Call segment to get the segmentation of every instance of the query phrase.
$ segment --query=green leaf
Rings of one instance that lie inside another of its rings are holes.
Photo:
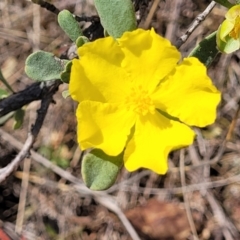
[[[46,52],[42,51],[37,51],[29,56],[26,60],[25,65],[25,71],[28,76],[34,80],[41,81],[46,81],[50,80],[59,79],[62,72],[65,68],[65,65],[70,61],[66,60],[62,60],[58,58],[51,53]]]
[[[70,60],[65,66],[64,70],[61,72],[60,77],[63,82],[68,83],[69,83],[70,79],[70,76],[72,63]]]
[[[216,37],[216,32],[214,32],[211,34],[199,43],[192,51],[189,55],[189,57],[192,56],[198,58],[205,66],[209,66],[212,62],[216,56],[219,52],[217,48]]]
[[[82,163],[82,176],[86,186],[93,190],[104,190],[112,186],[114,183],[123,164],[123,154],[121,153],[120,155],[116,156],[109,156],[107,155],[102,151],[98,149],[93,149],[93,150],[84,156]]]
[[[19,109],[15,111],[14,116],[14,123],[13,128],[14,130],[18,129],[22,126],[25,114],[25,111],[23,109]]]
[[[230,8],[234,6],[234,5],[229,2],[230,1],[224,0],[216,0],[214,1],[229,9]]]
[[[137,28],[137,24],[133,5],[131,0],[94,0],[95,6],[100,17],[101,22],[104,28],[107,32],[110,35],[115,38],[117,38],[121,37],[124,32],[129,31],[135,30]]]
[[[63,30],[69,37],[74,43],[80,35],[81,37],[83,34],[82,30],[80,28],[78,23],[73,16],[68,10],[62,10],[58,15],[58,22],[60,26]]]
[[[82,46],[84,44],[90,41],[88,38],[84,36],[79,36],[81,37],[78,37],[76,41],[76,45],[78,48]]]
[[[239,39],[235,40],[236,39],[229,37],[231,36],[226,36],[224,41],[221,40],[219,34],[220,36],[220,30],[218,30],[217,35],[217,44],[219,51],[223,52],[224,53],[229,54],[235,51],[239,50],[239,43],[240,45]]]
[[[8,96],[9,95],[7,91],[3,89],[0,88],[0,99],[2,99]]]

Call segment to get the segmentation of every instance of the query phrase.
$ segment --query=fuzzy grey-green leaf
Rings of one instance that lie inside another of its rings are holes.
[[[104,28],[108,33],[110,35],[115,38],[117,38],[121,37],[124,32],[129,31],[135,30],[137,28],[137,24],[133,5],[131,0],[94,0],[95,6],[100,17],[101,22]]]
[[[46,52],[42,51],[38,51],[28,56],[25,63],[25,71],[28,76],[34,80],[40,81],[44,81],[56,79],[60,79],[61,72],[65,70],[65,65],[70,61],[66,60],[62,60],[58,58],[51,53]]]
[[[114,183],[123,164],[123,154],[121,154],[117,156],[109,156],[107,155],[102,151],[98,149],[93,149],[91,152],[87,153],[83,159],[82,164],[82,176],[86,186],[93,190],[104,190],[112,186]]]
[[[79,36],[81,37],[78,37],[76,41],[76,45],[78,48],[85,44],[86,43],[90,41],[87,37],[83,36]]]
[[[80,28],[78,23],[73,16],[68,10],[62,10],[58,15],[58,22],[60,26],[63,30],[69,37],[74,43],[80,35],[81,37],[83,34],[82,30]]]

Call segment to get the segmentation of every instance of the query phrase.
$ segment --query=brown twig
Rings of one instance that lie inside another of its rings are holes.
[[[215,218],[221,227],[224,238],[230,240],[239,239],[239,235],[237,230],[236,228],[226,216],[224,211],[222,207],[218,201],[215,198],[211,192],[207,191],[206,194],[206,198],[208,201],[211,207],[214,214]]]
[[[142,27],[145,29],[147,29],[149,26],[154,14],[157,9],[158,5],[160,1],[161,0],[154,0],[150,10],[146,19],[145,22],[144,22]]]
[[[31,158],[42,165],[51,170],[63,178],[74,184],[73,185],[74,189],[75,189],[81,194],[85,196],[91,196],[102,205],[117,215],[133,240],[140,240],[140,238],[122,211],[115,199],[110,196],[105,192],[96,192],[92,191],[85,186],[80,179],[79,179],[75,177],[70,173],[62,169],[51,162],[36,152],[32,150],[30,151],[31,155]],[[22,149],[25,144],[24,145],[18,141],[13,137],[11,135],[0,129],[0,134],[3,139],[14,147],[19,150]]]
[[[222,230],[222,233],[225,239],[234,240],[233,236],[238,238],[239,237],[236,229],[231,222],[226,216],[222,207],[214,196],[212,192],[204,188],[201,188],[200,191],[201,195],[208,200],[210,206],[212,210],[213,214],[215,218],[218,222],[219,226]],[[203,184],[210,181],[210,170],[209,165],[206,165],[196,171],[194,175],[189,175],[192,182],[199,182]],[[200,158],[195,155],[197,155],[196,151],[194,147],[191,147],[192,151],[189,151],[190,157],[192,160],[193,165],[196,164],[200,163]]]
[[[232,137],[234,129],[236,125],[237,121],[240,111],[240,102],[239,100],[237,111],[236,111],[232,121],[229,127],[228,132],[226,137],[226,141],[230,141]]]
[[[189,201],[187,196],[186,187],[186,183],[184,167],[184,149],[181,149],[180,152],[180,176],[181,180],[182,190],[184,201],[185,208],[188,220],[194,239],[199,239],[197,233],[193,219],[191,212]]]
[[[58,85],[63,82],[59,80],[51,80],[53,81],[40,82],[36,82],[31,85],[25,89],[9,96],[5,98],[0,101],[0,117],[4,116],[10,112],[17,110],[30,103],[34,101],[43,99],[49,91],[54,85]]]
[[[24,213],[25,209],[27,192],[28,188],[29,176],[29,172],[31,164],[31,160],[30,158],[26,158],[24,162],[23,172],[25,173],[22,179],[21,189],[20,194],[19,200],[17,217],[16,222],[15,231],[20,234],[22,232],[22,228],[24,219]]]
[[[61,83],[61,81],[55,81],[48,89],[48,91],[42,100],[40,109],[38,111],[38,115],[36,119],[35,123],[32,128],[30,133],[29,133],[28,137],[17,156],[13,159],[11,163],[10,163],[5,167],[1,169],[0,170],[0,182],[1,182],[14,171],[23,159],[28,155],[31,148],[41,128],[47,112],[49,106],[52,101],[52,98],[55,93],[58,89],[58,88]]]
[[[43,8],[44,8],[49,11],[55,14],[57,14],[61,11],[52,4],[43,0],[31,0],[32,2],[42,7]]]
[[[170,10],[172,13],[172,15],[169,20],[171,21],[169,23],[166,30],[165,37],[173,42],[173,39],[175,39],[175,34],[177,27],[177,20],[179,16],[179,14],[181,10],[182,0],[178,0],[173,2],[173,6],[171,10]]]
[[[191,25],[184,35],[181,36],[177,41],[175,45],[178,48],[180,48],[183,43],[185,43],[190,36],[193,32],[207,16],[212,10],[215,7],[216,3],[217,2],[212,1],[204,11],[200,14],[199,14],[195,20]]]
[[[104,33],[103,28],[100,22],[100,18],[99,17],[95,15],[91,16],[78,16],[73,14],[74,18],[79,22],[91,22],[92,24],[87,28],[83,31],[84,36],[88,37],[91,41],[102,37],[104,36],[103,31]],[[60,13],[60,10],[52,4],[43,0],[30,0],[34,3],[51,12],[57,15]]]
[[[230,176],[230,177],[219,180],[192,184],[187,185],[185,189],[186,192],[190,192],[197,191],[203,189],[207,189],[221,187],[231,184],[235,183],[240,182],[240,174],[236,174],[238,175]],[[133,182],[129,183],[124,182],[126,183],[123,184],[119,183],[118,186],[119,188],[120,186],[123,191],[142,193],[148,189],[150,194],[160,195],[173,194],[182,194],[182,187],[162,188],[153,188],[139,187],[136,189],[132,189]]]

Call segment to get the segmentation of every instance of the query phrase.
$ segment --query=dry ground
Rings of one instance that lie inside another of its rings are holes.
[[[239,64],[240,54],[237,52],[229,55],[219,55],[209,69],[209,74],[222,94],[222,102],[218,109],[218,117],[216,122],[207,128],[198,130],[199,136],[193,145],[186,149],[174,152],[170,157],[170,170],[166,176],[160,176],[149,171],[143,170],[133,173],[128,173],[123,169],[116,183],[109,191],[102,193],[106,200],[101,199],[94,193],[88,194],[79,182],[74,185],[76,179],[69,179],[67,173],[77,177],[81,182],[80,169],[81,153],[76,144],[75,120],[74,111],[76,106],[70,99],[64,100],[60,93],[68,87],[63,84],[54,98],[56,103],[51,105],[40,133],[33,148],[48,159],[41,159],[37,153],[24,160],[20,167],[0,185],[0,239],[5,239],[2,230],[14,239],[115,239],[132,239],[123,224],[122,211],[132,221],[142,239],[195,239],[228,239],[240,239],[240,122],[238,114],[240,94],[240,69]],[[6,79],[16,92],[33,83],[24,73],[24,62],[29,54],[39,49],[59,54],[70,45],[70,41],[57,24],[56,15],[26,0],[0,0],[0,67]],[[197,15],[203,11],[211,1],[176,0],[156,1],[139,0],[142,18],[141,25],[147,28],[154,27],[158,32],[171,40],[173,44],[184,34]],[[18,145],[25,142],[29,128],[36,116],[36,111],[39,107],[39,101],[26,105],[26,115],[22,129],[12,131],[13,119],[6,120],[0,127],[2,134],[0,138],[0,167],[6,166],[18,153]],[[223,18],[226,9],[217,5],[207,17],[180,48],[185,57],[201,39],[217,29]],[[90,1],[78,0],[61,1],[51,0],[60,9],[67,9],[78,15],[92,16],[96,12]],[[65,170],[60,172],[54,168],[47,168],[48,160]],[[29,174],[29,179],[24,181],[24,176]],[[117,208],[116,202],[122,210]],[[0,88],[4,86],[0,82]]]

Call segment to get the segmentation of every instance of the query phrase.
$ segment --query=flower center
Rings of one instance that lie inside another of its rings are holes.
[[[234,28],[232,30],[229,34],[229,36],[235,39],[236,41],[239,37],[240,33],[240,16],[237,16],[235,20]]]
[[[127,108],[132,110],[139,114],[144,115],[145,115],[149,112],[152,114],[156,113],[155,112],[155,106],[150,96],[149,95],[148,91],[144,90],[142,86],[140,84],[139,86],[131,89],[131,92],[129,96],[127,96],[125,102],[127,106]]]

